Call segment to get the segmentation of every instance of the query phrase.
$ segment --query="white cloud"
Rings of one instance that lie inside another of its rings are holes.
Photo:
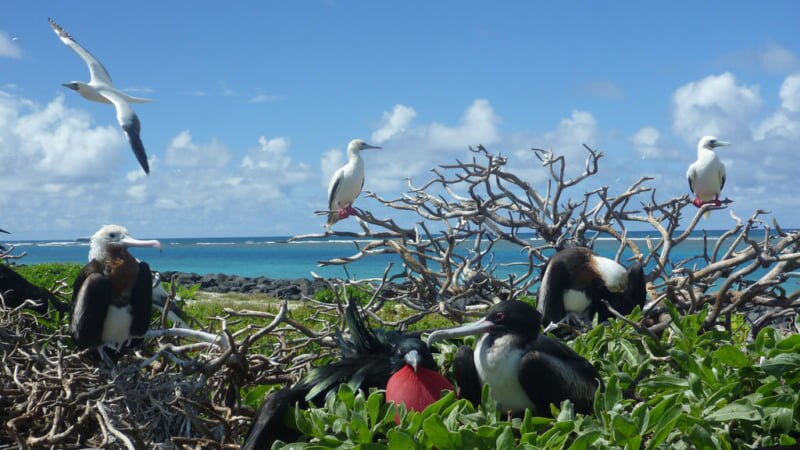
[[[231,157],[229,150],[214,137],[208,144],[199,145],[193,142],[191,134],[188,130],[184,130],[173,138],[166,150],[165,161],[168,165],[185,168],[190,167],[221,167],[227,165]]]
[[[383,124],[379,129],[372,133],[372,140],[377,143],[383,143],[398,134],[404,132],[416,116],[416,111],[412,108],[399,104],[397,104],[391,112],[386,110],[383,114]]]
[[[278,101],[282,99],[282,96],[276,95],[257,94],[249,100],[252,103],[262,103]]]
[[[758,57],[763,67],[768,71],[774,73],[787,73],[800,67],[800,62],[797,57],[789,50],[779,44],[774,42],[770,42],[758,53]]]
[[[620,87],[611,81],[607,80],[597,80],[586,83],[582,88],[583,91],[591,96],[606,99],[618,99],[623,97],[624,93],[621,87]]]
[[[779,96],[782,102],[782,107],[793,112],[800,112],[800,72],[787,77],[782,84],[779,92]]]
[[[336,170],[345,164],[345,159],[344,152],[337,149],[331,149],[324,153],[323,154],[320,160],[320,167],[322,175],[320,180],[322,185],[326,187],[328,186],[332,177]]]
[[[677,89],[672,97],[673,115],[673,131],[687,142],[696,143],[699,138],[705,135],[714,135],[727,140],[740,139],[747,135],[750,121],[761,105],[758,86],[738,85],[734,75],[726,72],[720,75],[711,75],[701,80],[689,83]]]
[[[652,159],[659,160],[674,157],[674,153],[664,149],[660,132],[654,127],[648,126],[641,129],[629,138],[629,141],[642,159]]]
[[[22,51],[20,46],[4,31],[0,30],[0,57],[19,58],[22,56]]]

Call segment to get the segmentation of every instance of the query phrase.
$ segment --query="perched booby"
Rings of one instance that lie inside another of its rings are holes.
[[[559,405],[565,399],[571,400],[575,407],[575,411],[586,414],[591,411],[595,391],[600,384],[598,372],[589,362],[565,345],[540,333],[541,317],[538,311],[527,303],[515,300],[508,300],[495,304],[480,321],[458,327],[434,332],[428,338],[429,345],[444,339],[482,333],[474,352],[467,346],[459,347],[454,364],[456,382],[459,387],[459,396],[478,404],[480,400],[481,384],[490,385],[492,397],[504,411],[519,413],[529,409],[537,415],[546,416],[550,415],[550,404]]]
[[[329,212],[326,226],[330,227],[339,220],[346,218],[355,213],[351,206],[360,193],[364,183],[364,163],[360,156],[360,151],[368,149],[380,149],[381,147],[368,144],[359,138],[350,142],[348,146],[348,163],[336,171],[329,184],[328,195],[328,206]]]
[[[130,237],[126,229],[118,225],[105,225],[91,237],[89,257],[90,261],[82,270],[74,282],[70,330],[74,339],[80,348],[96,347],[105,344],[118,348],[132,337],[144,335],[148,329],[152,310],[152,278],[148,263],[138,261],[128,252],[127,247],[155,247],[160,249],[160,243],[155,240],[142,241]]]
[[[719,158],[714,149],[724,146],[731,145],[727,142],[721,141],[712,136],[706,136],[701,138],[697,146],[697,160],[688,167],[687,176],[690,189],[696,196],[693,204],[699,208],[708,203],[712,203],[716,206],[720,206],[719,195],[726,181],[726,170],[724,165]]]
[[[589,321],[597,313],[601,322],[610,318],[611,314],[601,300],[606,300],[616,310],[622,314],[629,314],[637,304],[643,308],[646,297],[646,284],[642,264],[636,261],[627,269],[615,261],[595,254],[588,248],[574,247],[561,250],[550,258],[540,284],[538,296],[538,310],[542,313],[544,326],[572,315]]]
[[[62,85],[77,92],[84,98],[88,100],[103,103],[112,103],[116,109],[118,122],[126,134],[136,158],[146,174],[149,174],[149,166],[144,146],[140,138],[140,122],[138,117],[130,106],[130,103],[142,103],[151,102],[151,99],[130,96],[115,88],[107,71],[101,63],[90,53],[76,42],[71,35],[51,19],[48,19],[51,26],[62,42],[78,54],[88,66],[91,78],[89,83],[74,81]]]
[[[296,441],[301,435],[298,431],[285,425],[284,419],[294,405],[305,406],[309,401],[321,407],[329,394],[335,394],[343,382],[366,392],[371,388],[386,389],[386,400],[405,404],[408,409],[419,410],[438,399],[442,389],[453,389],[451,384],[441,375],[428,347],[417,335],[368,328],[363,315],[354,302],[350,300],[345,311],[345,321],[350,331],[349,339],[338,335],[337,341],[343,357],[339,360],[313,369],[292,387],[274,391],[266,398],[259,411],[241,450],[268,449],[277,438],[286,442]]]

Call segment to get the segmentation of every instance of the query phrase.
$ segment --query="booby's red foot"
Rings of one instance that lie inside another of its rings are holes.
[[[351,215],[357,215],[357,211],[351,206],[348,206],[348,207],[344,209],[347,211],[348,216]]]
[[[344,208],[340,208],[338,212],[339,220],[345,219],[350,216],[348,209]]]
[[[692,204],[698,208],[701,208],[703,205],[704,204],[702,200],[696,197],[692,203]]]

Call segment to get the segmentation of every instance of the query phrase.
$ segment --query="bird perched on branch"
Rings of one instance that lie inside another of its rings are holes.
[[[688,167],[687,174],[690,190],[696,197],[692,204],[699,208],[705,204],[710,203],[717,207],[721,206],[719,195],[726,182],[726,168],[719,158],[715,150],[716,148],[731,145],[727,142],[721,141],[712,136],[704,136],[697,144],[697,160]]]
[[[128,247],[149,247],[162,248],[157,240],[137,240],[130,236],[125,228],[118,225],[105,225],[91,237],[89,262],[80,272],[73,285],[72,310],[70,328],[73,337],[80,348],[96,347],[105,344],[118,349],[135,337],[143,336],[148,331],[152,310],[152,276],[148,263],[140,262],[127,251]]]
[[[601,300],[606,300],[618,312],[624,315],[629,314],[637,304],[643,308],[646,298],[646,283],[642,265],[637,260],[628,269],[613,260],[596,255],[591,249],[580,247],[572,247],[561,250],[551,257],[547,264],[538,293],[538,309],[542,315],[544,325],[561,321],[562,319],[575,317],[590,321],[596,313],[602,322],[613,316]]]
[[[546,416],[550,414],[550,404],[558,405],[567,398],[575,405],[575,411],[586,414],[591,411],[595,391],[600,384],[598,372],[588,361],[565,345],[540,333],[541,316],[537,310],[525,302],[514,300],[508,300],[495,304],[480,321],[454,328],[436,331],[428,337],[428,345],[444,339],[476,334],[482,334],[474,351],[469,346],[461,346],[458,350],[454,362],[455,380],[459,388],[459,397],[468,399],[475,404],[480,404],[482,384],[488,384],[493,398],[505,412],[522,413],[526,408],[538,415]]]
[[[360,155],[361,151],[368,149],[380,149],[381,147],[368,144],[360,139],[355,139],[348,144],[348,162],[336,171],[329,184],[328,195],[328,219],[326,224],[328,228],[338,221],[356,213],[351,206],[360,193],[364,183],[364,163]]]
[[[328,395],[337,393],[340,384],[345,383],[366,392],[371,388],[386,389],[386,400],[405,404],[407,408],[419,410],[438,399],[442,390],[453,390],[452,385],[441,375],[428,347],[417,335],[369,328],[364,317],[352,299],[345,309],[345,321],[349,330],[348,339],[337,334],[337,341],[342,354],[342,359],[313,369],[291,388],[280,389],[269,394],[262,405],[248,434],[242,450],[268,449],[278,439],[288,442],[296,440],[301,436],[299,432],[285,425],[284,419],[294,405],[305,406],[310,402],[321,406]]]
[[[72,36],[61,27],[53,19],[48,19],[51,26],[62,42],[78,54],[88,66],[91,77],[89,83],[73,81],[62,85],[77,92],[85,99],[96,102],[113,104],[116,110],[117,118],[119,124],[125,132],[134,153],[144,172],[149,175],[149,166],[145,149],[140,137],[140,120],[131,107],[129,103],[142,103],[151,102],[151,99],[130,96],[115,88],[107,71],[101,63],[89,52],[77,43]]]

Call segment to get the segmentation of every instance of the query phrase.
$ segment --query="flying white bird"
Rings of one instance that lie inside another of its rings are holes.
[[[348,146],[348,163],[336,171],[330,182],[328,192],[328,207],[329,211],[326,227],[330,227],[339,220],[346,218],[357,212],[351,206],[360,193],[364,183],[364,163],[360,156],[360,151],[367,149],[380,149],[381,147],[368,144],[359,138],[350,142]]]
[[[719,198],[720,193],[725,184],[726,178],[726,172],[725,167],[714,150],[716,148],[729,145],[728,142],[721,141],[712,136],[706,136],[701,138],[697,146],[697,160],[688,167],[687,174],[690,190],[694,193],[696,197],[693,204],[699,208],[708,203],[711,203],[717,207],[721,205]]]
[[[145,103],[153,100],[149,99],[130,96],[118,90],[113,86],[111,78],[102,64],[90,53],[76,42],[72,36],[51,19],[48,19],[51,26],[62,42],[78,54],[88,66],[91,78],[89,84],[78,81],[69,82],[62,85],[77,92],[87,100],[103,103],[111,103],[115,106],[118,122],[126,134],[136,158],[146,174],[149,174],[149,166],[144,146],[140,138],[140,120],[128,103]]]

